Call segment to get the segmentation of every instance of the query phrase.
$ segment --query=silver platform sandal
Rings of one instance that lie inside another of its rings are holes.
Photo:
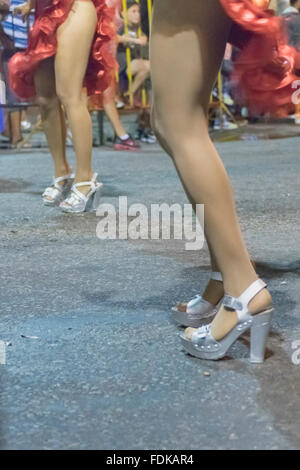
[[[177,306],[172,308],[172,319],[178,324],[182,326],[189,327],[197,328],[202,325],[204,321],[211,318],[216,315],[222,302],[222,300],[216,305],[213,304],[205,300],[201,295],[197,294],[192,300],[187,303],[186,310],[185,312],[179,310]],[[212,272],[210,278],[211,279],[217,281],[223,282],[222,275],[220,272]]]
[[[92,212],[96,211],[100,203],[101,189],[104,184],[97,182],[97,173],[94,173],[91,181],[77,183],[72,185],[70,195],[62,202],[61,202],[59,207],[61,208],[63,212],[72,213]],[[78,188],[85,186],[90,186],[91,188],[88,194],[86,195],[80,192]]]
[[[267,286],[261,279],[257,279],[238,299],[225,294],[223,301],[223,305],[229,310],[236,311],[238,318],[238,323],[221,341],[216,341],[211,334],[211,324],[199,328],[192,336],[191,340],[187,339],[185,335],[181,335],[182,344],[186,352],[195,357],[206,360],[218,360],[225,356],[227,352],[236,340],[249,329],[251,329],[250,358],[250,363],[263,363],[264,361],[266,343],[270,330],[272,316],[274,311],[273,306],[260,313],[253,315],[249,314],[248,306],[251,300],[262,290]]]
[[[70,174],[56,178],[54,178],[52,186],[46,188],[42,196],[44,205],[50,206],[54,206],[58,205],[65,199],[69,192],[73,183],[74,179],[74,174]]]

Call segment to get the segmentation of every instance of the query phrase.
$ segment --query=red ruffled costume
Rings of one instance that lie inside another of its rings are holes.
[[[15,54],[9,64],[10,86],[19,97],[27,100],[35,97],[34,76],[35,70],[41,61],[56,54],[57,47],[56,30],[66,20],[75,0],[37,0],[34,24],[29,35],[28,46],[26,52]],[[112,5],[117,5],[119,0],[110,0],[110,7],[106,0],[93,0],[97,12],[98,22],[84,82],[84,86],[94,105],[101,106],[104,92],[108,93],[109,89],[113,89],[117,64],[115,57],[116,45],[116,29],[115,24],[116,10]]]
[[[283,18],[274,16],[273,11],[264,9],[257,6],[257,0],[220,0],[226,12],[234,21],[230,42],[241,49],[235,62],[232,76],[236,89],[237,97],[241,103],[247,106],[252,114],[256,114],[269,112],[272,116],[282,116],[294,111],[294,106],[292,102],[292,96],[295,91],[291,84],[297,79],[296,72],[299,67],[299,53],[292,47],[288,46],[286,26]]]

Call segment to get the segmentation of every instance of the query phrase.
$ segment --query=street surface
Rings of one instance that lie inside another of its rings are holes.
[[[209,276],[209,260],[206,246],[200,252],[186,251],[184,240],[98,240],[95,229],[100,218],[93,214],[73,216],[42,205],[41,194],[52,178],[52,166],[47,149],[24,151],[20,153],[2,151],[0,155],[1,318],[0,339],[6,343],[6,365],[0,365],[0,449],[300,449],[300,366],[292,362],[293,345],[300,337],[300,136],[278,140],[247,140],[217,144],[234,186],[243,231],[259,273],[268,283],[277,308],[265,365],[254,366],[247,362],[249,336],[238,342],[226,359],[216,363],[203,362],[183,354],[178,336],[179,330],[170,320],[170,307],[179,300],[189,299],[203,288]],[[172,163],[159,147],[147,145],[138,153],[115,152],[109,148],[94,149],[94,165],[104,184],[102,202],[113,204],[117,209],[119,196],[128,196],[128,203],[187,203]],[[73,151],[69,150],[70,158],[74,165]]]

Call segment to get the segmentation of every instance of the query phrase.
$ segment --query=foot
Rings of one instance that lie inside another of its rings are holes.
[[[172,308],[172,320],[181,326],[197,328],[211,320],[216,314],[220,303],[224,295],[222,276],[220,272],[212,272],[211,275],[210,280],[205,290],[203,295],[197,295],[187,303],[183,302]]]
[[[11,141],[11,144],[12,148],[18,148],[18,147],[23,141],[23,140],[22,136],[21,136],[17,138],[13,138]]]
[[[202,296],[203,299],[208,302],[214,305],[217,305],[220,301],[224,295],[224,289],[222,281],[218,281],[211,279],[208,283]],[[179,303],[176,306],[179,312],[186,312],[188,303],[186,302],[181,302]]]
[[[216,341],[220,341],[237,325],[238,321],[238,317],[236,312],[229,310],[222,305],[211,325],[211,333],[213,337]],[[268,290],[265,288],[254,297],[249,304],[249,312],[251,315],[255,315],[267,309],[272,306],[272,298]],[[193,333],[198,330],[194,328],[187,328],[185,331],[185,335],[187,339],[191,340]]]
[[[220,311],[218,315],[220,320],[222,312],[231,313],[234,321],[229,330],[224,332],[218,337],[216,331],[213,331],[213,324],[205,325],[199,328],[190,336],[191,331],[187,331],[187,335],[181,335],[181,340],[184,350],[191,355],[200,359],[214,361],[221,359],[225,356],[234,343],[247,331],[251,330],[249,358],[251,363],[260,364],[264,363],[265,355],[266,345],[270,330],[272,318],[274,311],[271,301],[270,295],[266,289],[266,284],[260,279],[256,279],[237,297],[225,294]],[[226,319],[223,317],[221,324],[222,327]],[[217,322],[213,322],[215,327]]]
[[[45,204],[48,205],[59,204],[67,194],[72,184],[73,178],[70,167],[66,167],[68,168],[63,170],[55,172],[55,177],[52,185],[46,188],[42,196]]]
[[[157,142],[157,139],[153,132],[144,132],[140,138],[141,142],[151,144],[153,144]]]
[[[92,184],[92,182],[95,178],[95,173],[91,171],[91,172],[86,175],[80,174],[76,174],[74,181],[74,184],[80,184],[77,188],[79,192],[83,194],[85,196],[87,196],[91,190]],[[81,184],[86,182],[88,184],[82,185],[84,184]],[[93,182],[97,182],[96,180]]]
[[[103,184],[97,181],[97,173],[94,173],[89,181],[74,182],[74,183],[68,196],[65,200],[61,202],[59,206],[64,212],[73,213],[78,213],[90,211],[96,211],[99,205],[100,193]]]
[[[125,139],[118,137],[116,139],[114,145],[114,149],[117,150],[123,150],[136,151],[140,149],[140,144],[135,141],[129,134],[128,137]]]

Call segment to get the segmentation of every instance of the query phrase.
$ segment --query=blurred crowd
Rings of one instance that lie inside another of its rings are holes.
[[[10,12],[10,7],[23,3],[19,0],[0,0],[0,92],[0,103],[2,107],[0,110],[0,126],[3,141],[9,143],[13,146],[17,146],[23,139],[22,135],[22,131],[27,131],[30,127],[26,112],[26,107],[22,105],[16,96],[12,92],[8,84],[8,62],[15,52],[22,50],[27,47],[27,34],[29,25],[23,24],[22,20],[17,18],[13,18]]]
[[[149,2],[145,0],[136,1],[132,0],[127,0],[126,5],[121,14],[123,21],[118,33],[118,40],[117,59],[119,66],[119,71],[116,75],[117,91],[114,102],[106,103],[104,109],[115,135],[113,145],[116,150],[137,150],[142,142],[150,144],[155,143],[156,139],[151,129],[150,119],[151,93],[149,49]],[[33,17],[23,24],[21,17],[11,14],[14,8],[23,3],[23,0],[0,0],[0,122],[1,144],[16,148],[24,143],[24,134],[39,130],[39,109],[32,103],[22,103],[11,91],[8,84],[8,63],[13,54],[26,48],[28,31],[33,21]],[[210,126],[214,129],[232,129],[249,120],[247,109],[239,106],[234,102],[230,78],[233,58],[237,52],[228,44],[220,76],[212,95],[209,120]],[[299,47],[300,41],[300,0],[273,0],[272,5],[276,7],[278,13],[284,16],[287,21],[291,46]],[[135,127],[130,129],[131,133],[125,129],[125,116],[130,113],[134,113],[136,117]],[[295,109],[294,119],[296,124],[300,124],[300,109]],[[30,145],[30,139],[26,139],[27,145]]]

